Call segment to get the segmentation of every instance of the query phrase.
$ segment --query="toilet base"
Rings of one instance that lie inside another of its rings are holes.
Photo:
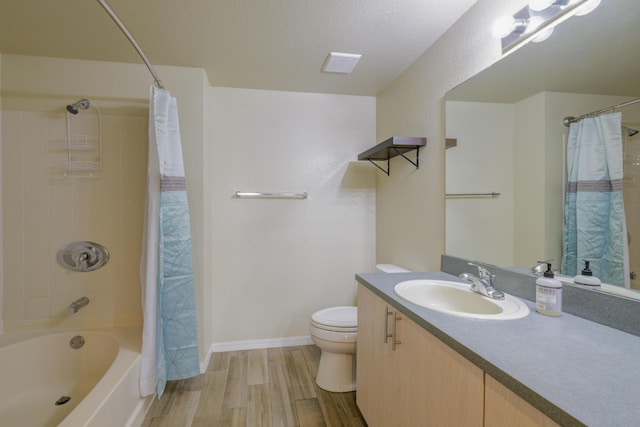
[[[331,353],[322,351],[316,379],[316,384],[321,388],[327,391],[334,392],[350,392],[356,390],[356,383],[355,354]]]

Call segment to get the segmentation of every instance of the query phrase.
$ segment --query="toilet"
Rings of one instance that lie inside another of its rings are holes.
[[[317,311],[311,315],[310,333],[312,340],[321,350],[321,356],[315,383],[322,389],[333,392],[348,392],[356,390],[356,378],[355,363],[357,328],[357,306],[338,306]]]
[[[357,319],[357,306],[336,306],[317,311],[311,315],[310,333],[312,341],[321,349],[321,356],[315,383],[322,389],[333,392],[348,392],[356,390],[356,359]],[[378,264],[375,268],[386,273],[405,273],[411,271],[393,264]]]

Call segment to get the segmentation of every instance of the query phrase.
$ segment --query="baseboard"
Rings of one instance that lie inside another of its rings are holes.
[[[155,394],[142,398],[141,398],[126,424],[124,424],[128,427],[141,427],[144,422],[145,417],[151,406],[152,405]]]
[[[303,345],[311,345],[313,342],[310,336],[297,336],[295,337],[287,337],[266,339],[239,341],[216,343],[212,344],[208,351],[204,362],[200,367],[201,373],[205,372],[209,363],[212,353],[219,352],[270,348],[287,347]]]

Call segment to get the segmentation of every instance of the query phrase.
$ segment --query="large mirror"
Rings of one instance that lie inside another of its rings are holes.
[[[540,259],[554,259],[554,270],[559,267],[562,256],[563,211],[566,169],[565,152],[568,129],[561,123],[564,117],[582,115],[640,97],[640,28],[637,0],[604,0],[592,14],[572,17],[558,26],[550,38],[540,43],[529,43],[449,92],[446,98],[446,137],[457,139],[457,146],[446,150],[446,250],[448,254],[527,271]],[[623,193],[629,240],[631,288],[640,290],[640,134],[632,136],[624,132],[624,172]],[[640,130],[640,103],[615,110],[622,112],[624,126]]]

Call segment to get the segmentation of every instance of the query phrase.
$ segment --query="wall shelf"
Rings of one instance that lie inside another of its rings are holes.
[[[367,160],[373,164],[388,175],[390,174],[390,159],[397,156],[401,156],[412,164],[419,170],[419,148],[426,145],[427,139],[423,137],[400,137],[396,136],[388,139],[359,154],[358,160]],[[404,154],[414,150],[416,151],[415,163]],[[387,165],[386,170],[375,162],[377,161],[386,161]]]

